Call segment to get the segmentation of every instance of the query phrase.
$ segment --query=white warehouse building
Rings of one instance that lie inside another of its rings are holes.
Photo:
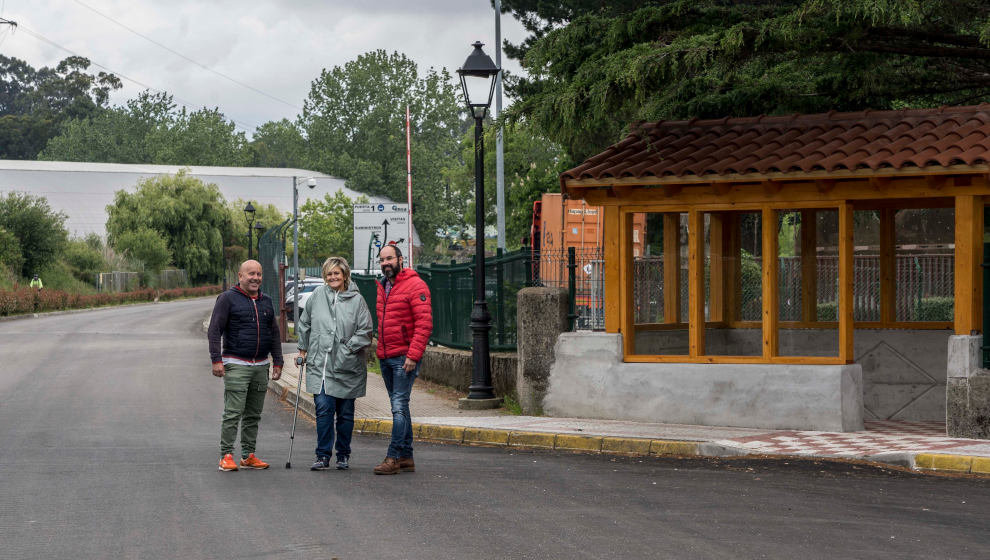
[[[173,175],[184,169],[191,175],[207,183],[215,184],[226,200],[252,200],[262,204],[272,204],[283,212],[291,213],[293,202],[293,176],[298,178],[300,207],[308,199],[323,199],[326,195],[341,191],[353,200],[362,194],[346,188],[343,179],[308,170],[280,168],[190,166],[12,160],[0,160],[0,195],[10,192],[20,192],[46,198],[53,209],[64,213],[67,217],[65,224],[70,235],[79,236],[95,233],[104,236],[107,217],[106,207],[113,202],[115,193],[120,190],[134,191],[141,180],[161,175]],[[372,203],[393,204],[388,198],[366,195]],[[316,178],[316,187],[311,189],[306,186],[309,177]],[[418,236],[414,234],[414,245],[419,245]]]

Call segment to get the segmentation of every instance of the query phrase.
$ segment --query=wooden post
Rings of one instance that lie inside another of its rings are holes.
[[[690,357],[696,357],[704,353],[704,330],[705,326],[704,303],[704,213],[693,209],[688,215],[688,263],[689,267],[688,276],[689,280],[688,291],[689,307],[688,311],[689,345],[689,353]]]
[[[778,355],[778,327],[779,309],[778,294],[779,282],[777,237],[778,233],[776,211],[770,208],[763,207],[762,214],[762,299],[763,319],[762,323],[763,345],[763,359],[768,360]]]
[[[881,321],[882,325],[887,326],[896,321],[896,237],[895,224],[896,208],[881,208],[880,213],[880,248],[879,252],[880,270],[880,287]]]
[[[663,213],[664,234],[663,238],[664,286],[663,294],[664,300],[664,323],[680,323],[680,301],[679,280],[680,262],[679,239],[679,214],[675,213]]]
[[[957,335],[979,334],[981,330],[982,310],[978,304],[981,300],[981,271],[983,224],[983,205],[981,197],[970,195],[955,196],[955,243],[954,328]]]
[[[635,353],[635,337],[633,299],[633,248],[632,237],[633,213],[620,214],[621,227],[619,231],[620,235],[620,276],[621,280],[620,289],[620,306],[621,328],[624,357]]]
[[[605,331],[611,333],[617,333],[621,331],[620,296],[622,281],[620,263],[621,258],[619,210],[617,206],[605,206],[604,211],[604,232],[603,236],[604,264],[604,307]]]
[[[723,322],[725,318],[726,269],[724,258],[725,241],[724,214],[720,213],[710,213],[709,218],[709,260],[710,264],[708,305],[709,313],[709,321],[714,322]]]
[[[801,210],[800,240],[801,254],[801,285],[802,319],[804,323],[817,322],[817,243],[816,212],[812,210]]]
[[[839,300],[838,305],[839,337],[839,358],[845,363],[853,363],[854,359],[853,332],[853,252],[853,206],[846,201],[839,205]]]

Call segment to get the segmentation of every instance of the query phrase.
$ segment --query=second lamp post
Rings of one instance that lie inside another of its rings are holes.
[[[475,41],[473,51],[458,71],[466,103],[475,121],[475,246],[476,260],[474,274],[475,295],[470,324],[473,332],[472,357],[473,361],[472,380],[467,398],[460,401],[467,408],[484,408],[497,406],[498,401],[495,397],[492,385],[489,345],[489,336],[491,317],[487,309],[485,279],[485,221],[483,121],[491,104],[496,79],[500,70],[482,49],[483,43]]]
[[[252,248],[253,234],[252,230],[256,211],[250,201],[249,201],[244,209],[244,214],[247,222],[248,228],[248,260],[252,260]]]

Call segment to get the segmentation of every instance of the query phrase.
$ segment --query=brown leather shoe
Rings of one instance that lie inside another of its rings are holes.
[[[375,475],[391,475],[398,474],[400,471],[399,461],[397,459],[390,457],[386,457],[380,465],[376,466],[373,470]]]
[[[415,472],[415,467],[414,460],[411,456],[406,458],[399,458],[398,463],[399,467],[402,472]]]

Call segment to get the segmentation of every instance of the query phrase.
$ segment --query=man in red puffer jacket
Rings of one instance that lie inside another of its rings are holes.
[[[377,286],[377,303],[378,335],[377,356],[380,361],[382,377],[390,398],[393,418],[391,440],[386,457],[381,464],[374,468],[374,473],[383,475],[414,471],[411,419],[409,408],[410,394],[433,327],[430,291],[426,284],[413,269],[403,269],[403,258],[400,249],[394,245],[385,245],[379,253],[379,262],[384,278]]]

